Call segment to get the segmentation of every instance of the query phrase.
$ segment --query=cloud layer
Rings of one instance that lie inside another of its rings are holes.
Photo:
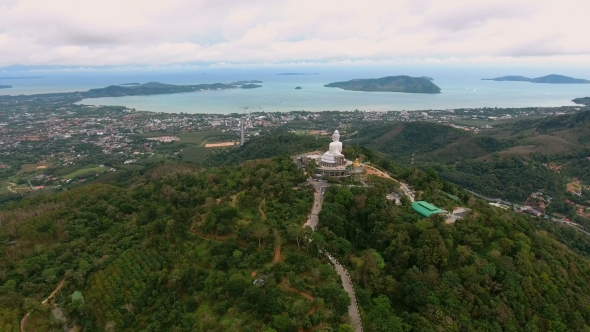
[[[412,0],[366,1],[298,0],[273,1],[261,0],[236,1],[232,0],[105,0],[99,1],[77,0],[1,0],[0,5],[0,66],[19,64],[30,65],[96,66],[111,65],[160,65],[194,63],[232,64],[321,63],[371,62],[378,63],[511,63],[590,64],[590,40],[587,36],[590,26],[587,14],[590,10],[590,2],[586,0],[539,1],[535,0]]]

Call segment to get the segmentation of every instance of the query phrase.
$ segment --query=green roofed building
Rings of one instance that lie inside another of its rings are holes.
[[[419,214],[425,217],[429,217],[434,214],[445,213],[447,212],[425,201],[417,201],[412,204],[412,209],[418,213]]]
[[[80,291],[76,291],[71,295],[72,301],[72,302],[77,301],[84,303],[84,299],[82,293]]]

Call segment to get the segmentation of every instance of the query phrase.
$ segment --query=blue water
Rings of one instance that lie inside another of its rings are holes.
[[[230,113],[241,112],[241,107],[249,107],[268,112],[301,110],[310,111],[336,110],[341,111],[352,111],[356,109],[370,111],[440,109],[483,107],[504,107],[553,106],[576,105],[571,102],[573,98],[590,96],[590,84],[580,85],[537,84],[522,82],[504,82],[484,81],[480,79],[514,74],[534,77],[556,73],[582,78],[590,78],[590,72],[570,69],[528,69],[422,68],[371,68],[326,68],[233,70],[143,71],[95,71],[68,73],[27,74],[19,76],[45,76],[39,79],[1,80],[1,84],[13,85],[12,89],[0,90],[0,94],[22,94],[79,91],[116,84],[135,82],[143,83],[151,81],[173,84],[223,83],[240,80],[263,80],[263,88],[246,90],[240,89],[159,95],[85,99],[79,103],[93,105],[120,105],[146,111],[200,113]],[[373,78],[400,74],[434,77],[434,81],[443,91],[439,94],[419,94],[376,92],[358,92],[322,87],[327,83],[357,78]],[[293,72],[319,73],[318,75],[292,76],[280,76],[276,73]],[[0,73],[0,76],[16,76],[12,74]],[[302,90],[296,90],[295,86],[301,86]]]

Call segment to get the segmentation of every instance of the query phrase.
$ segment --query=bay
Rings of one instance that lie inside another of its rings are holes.
[[[307,68],[236,69],[222,70],[152,71],[67,73],[52,74],[40,79],[14,80],[9,83],[15,88],[3,90],[1,94],[23,94],[80,91],[117,84],[155,81],[172,84],[224,83],[241,80],[262,80],[263,88],[208,91],[160,95],[97,98],[81,100],[78,104],[95,105],[118,105],[145,111],[177,113],[218,113],[225,114],[241,112],[243,107],[266,112],[309,111],[389,111],[497,107],[550,107],[575,105],[571,100],[578,97],[590,96],[590,84],[536,84],[525,82],[506,82],[482,81],[481,78],[493,77],[516,73],[534,77],[556,71],[537,69],[517,70],[513,68],[470,69],[444,68],[366,68]],[[439,94],[424,94],[346,91],[336,88],[325,88],[324,84],[356,78],[372,78],[401,74],[416,76],[431,76],[443,92]],[[559,73],[579,78],[588,78],[588,74],[561,69]],[[287,72],[319,73],[315,75],[276,75]]]

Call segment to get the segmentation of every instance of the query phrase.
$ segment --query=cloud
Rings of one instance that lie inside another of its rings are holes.
[[[370,62],[393,63],[440,63],[481,61],[485,63],[520,63],[525,59],[535,62],[542,58],[553,63],[576,61],[581,64],[590,64],[590,42],[585,35],[590,26],[585,13],[590,12],[590,3],[586,0],[539,1],[531,0],[496,1],[492,0],[367,0],[362,2],[325,0],[252,0],[246,1],[224,0],[103,0],[99,2],[74,0],[2,0],[0,8],[0,65],[125,66],[145,65],[164,66],[175,64],[208,64],[246,66],[257,64],[352,63]]]

